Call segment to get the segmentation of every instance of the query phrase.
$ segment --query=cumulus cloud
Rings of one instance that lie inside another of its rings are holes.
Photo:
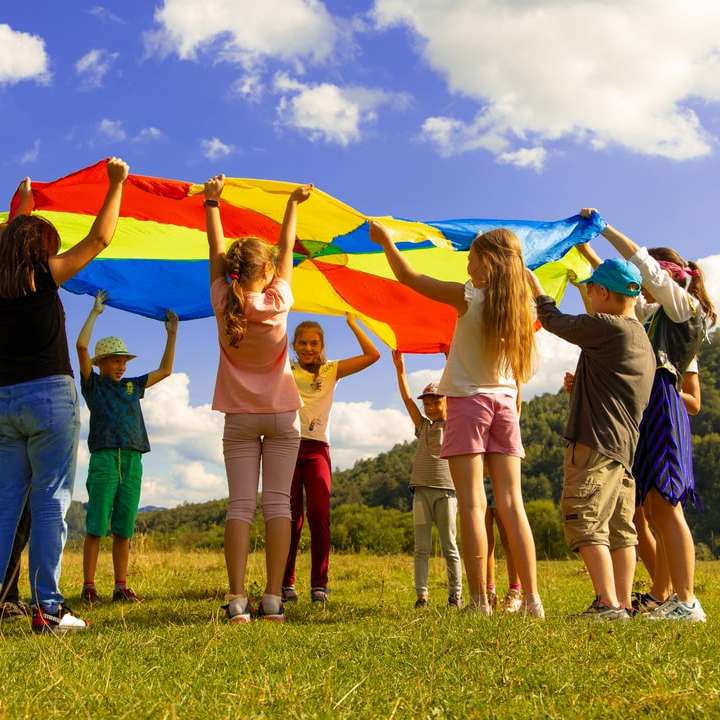
[[[232,94],[238,95],[252,102],[259,102],[263,95],[265,89],[263,83],[261,74],[257,72],[253,71],[244,73],[232,86],[231,89]]]
[[[502,164],[509,164],[521,168],[527,168],[532,169],[538,172],[543,169],[547,154],[545,148],[539,146],[530,148],[521,148],[515,151],[501,153],[498,157],[498,161]]]
[[[44,39],[39,36],[13,30],[8,24],[0,23],[0,86],[4,84],[13,84],[26,80],[33,79],[41,83],[47,83],[50,77],[49,68],[49,58],[46,52]]]
[[[691,10],[684,0],[581,0],[571,3],[560,0],[508,3],[501,0],[375,0],[373,13],[377,27],[409,26],[421,39],[420,48],[427,63],[446,78],[450,91],[478,101],[478,110],[473,118],[438,116],[426,120],[422,133],[446,154],[484,149],[522,166],[538,168],[544,143],[566,138],[587,142],[597,150],[618,145],[638,153],[682,160],[708,155],[714,142],[690,103],[717,103],[720,99],[720,4],[713,0],[695,0]]]
[[[193,0],[165,0],[155,12],[156,29],[145,35],[146,48],[152,53],[168,54],[173,53],[185,60],[196,59],[201,51],[213,49],[217,59],[235,62],[249,69],[270,56],[287,61],[304,58],[317,61],[327,58],[332,52],[337,36],[336,25],[321,0],[274,0],[270,2],[256,2],[252,0],[206,0],[200,4]]]
[[[102,87],[103,81],[106,75],[119,56],[117,52],[111,52],[105,49],[92,49],[76,61],[75,66],[76,73],[80,79],[82,89],[90,90]]]
[[[155,127],[151,126],[141,129],[139,133],[131,140],[135,143],[147,143],[157,141],[163,139],[164,135],[162,131]]]
[[[40,139],[36,139],[31,147],[26,150],[20,157],[20,162],[24,164],[27,163],[32,163],[38,160],[40,149]]]
[[[141,498],[141,506],[152,505],[162,507],[172,507],[185,502],[200,502],[227,497],[227,482],[225,476],[211,472],[201,463],[196,461],[185,464],[177,464],[169,467],[168,472],[162,476],[152,473],[146,475],[143,479]]]
[[[411,101],[405,93],[393,93],[378,89],[353,86],[343,87],[330,83],[310,84],[301,82],[283,73],[275,76],[274,88],[281,96],[277,109],[278,123],[283,126],[291,127],[304,133],[313,141],[323,141],[346,146],[361,139],[364,128],[377,119],[377,109],[384,104],[403,110]]]
[[[202,139],[200,144],[205,157],[212,160],[228,156],[234,151],[234,146],[225,143],[215,136],[209,139]]]
[[[123,141],[127,138],[127,134],[124,128],[122,121],[105,118],[98,123],[98,131],[109,139],[115,141]]]

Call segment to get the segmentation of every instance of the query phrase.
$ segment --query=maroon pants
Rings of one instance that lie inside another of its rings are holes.
[[[311,538],[311,587],[327,587],[330,544],[330,511],[331,463],[328,445],[324,442],[302,438],[291,487],[291,503],[292,531],[290,548],[283,582],[283,586],[293,586],[295,582],[295,567],[297,553],[304,521],[303,489],[307,500],[307,515]]]

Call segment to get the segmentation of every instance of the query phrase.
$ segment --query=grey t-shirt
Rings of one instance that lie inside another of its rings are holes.
[[[450,474],[448,461],[439,457],[443,441],[445,421],[441,420],[433,422],[424,417],[421,426],[415,430],[418,444],[413,464],[410,482],[411,487],[421,486],[451,490],[455,490]]]
[[[627,469],[631,469],[639,434],[639,424],[650,397],[656,366],[653,348],[643,327],[635,318],[605,314],[568,315],[560,312],[551,296],[541,296],[537,298],[538,317],[544,328],[556,335],[582,348],[575,374],[575,381],[570,400],[570,411],[565,434],[566,439],[584,444],[602,454],[621,462]]]

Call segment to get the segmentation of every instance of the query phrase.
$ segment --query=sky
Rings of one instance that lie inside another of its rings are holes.
[[[136,173],[198,182],[220,171],[231,176],[311,182],[367,214],[433,219],[483,217],[555,220],[570,216],[583,206],[598,207],[606,219],[643,245],[672,245],[688,258],[703,260],[715,298],[720,301],[720,247],[712,218],[720,172],[720,4],[715,0],[504,0],[263,0],[178,0],[56,3],[4,3],[0,13],[0,189],[8,200],[22,176],[49,181],[114,154],[123,157]],[[148,392],[143,406],[153,451],[146,457],[142,503],[165,506],[226,496],[221,450],[222,417],[210,410],[218,353],[214,320],[187,321],[180,326],[174,375]],[[333,464],[342,468],[412,437],[412,428],[399,399],[387,347],[380,363],[338,384],[331,431]],[[98,321],[94,338],[120,334],[137,357],[128,374],[141,374],[158,366],[165,340],[162,324],[108,308]],[[577,359],[577,350],[541,332],[539,369],[524,395],[556,390]],[[340,359],[357,353],[355,340],[342,319],[325,317],[328,356]],[[440,356],[407,357],[412,389],[419,391],[443,366]],[[70,349],[93,301],[63,292]],[[87,412],[85,408],[75,497],[85,499]],[[564,307],[577,312],[579,305],[571,290]],[[613,254],[603,240],[595,246],[603,257]],[[292,314],[290,330],[306,315]]]

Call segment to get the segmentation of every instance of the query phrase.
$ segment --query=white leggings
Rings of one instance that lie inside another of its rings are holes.
[[[255,515],[262,458],[262,505],[265,522],[275,518],[291,519],[290,500],[290,490],[300,442],[300,429],[298,411],[292,412],[252,414],[248,413],[226,414],[223,441],[223,448],[229,491],[229,504],[226,518],[252,523]]]

